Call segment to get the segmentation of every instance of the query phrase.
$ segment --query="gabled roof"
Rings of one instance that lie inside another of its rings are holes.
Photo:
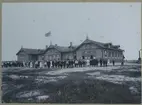
[[[98,42],[88,39],[87,39],[79,45],[76,49],[76,50],[82,46],[83,44],[92,43],[93,43],[103,48],[105,47],[104,44],[105,43]]]
[[[60,52],[64,52],[62,53],[67,52],[71,52],[76,50],[82,46],[83,44],[92,43],[93,43],[100,47],[100,48],[107,49],[121,51],[125,51],[121,49],[118,48],[121,46],[117,45],[112,45],[112,43],[104,43],[98,42],[88,39],[87,39],[79,45],[77,46],[65,46],[51,45],[46,49],[33,49],[25,48],[21,48],[16,55],[17,55],[21,52],[23,51],[24,52],[27,54],[34,54],[38,55],[43,54],[48,50],[52,48],[54,48]],[[108,47],[105,45],[110,44],[111,44],[111,47]]]
[[[25,48],[21,48],[16,55],[17,55],[21,52],[25,52],[27,54],[41,54],[46,50],[42,49],[33,49]]]
[[[92,43],[96,44],[98,46],[105,49],[111,49],[111,50],[119,50],[119,51],[125,51],[121,49],[116,49],[116,48],[113,48],[117,46],[112,45],[112,43],[101,43],[101,42],[93,41],[94,40],[86,39],[84,42],[81,43],[76,49],[76,51],[79,47],[82,46],[83,44]],[[106,47],[106,44],[111,44],[112,45],[112,47],[108,48],[108,47]],[[117,45],[118,46],[118,45]],[[114,46],[114,47],[113,47]]]
[[[77,46],[71,46],[73,47],[69,46],[70,47],[63,46],[51,45],[45,50],[45,52],[49,49],[54,48],[60,52],[69,52],[74,51],[74,48],[75,50]]]

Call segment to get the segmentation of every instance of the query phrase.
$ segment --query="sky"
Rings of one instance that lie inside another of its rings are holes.
[[[139,51],[141,48],[141,3],[3,3],[2,6],[2,61],[13,60],[17,60],[16,54],[20,49],[21,47],[26,48],[45,49],[46,45],[50,46],[50,40],[53,44],[57,44],[63,46],[68,46],[72,42],[74,46],[79,44],[86,39],[86,35],[88,35],[89,39],[96,41],[105,43],[110,42],[115,45],[120,45],[120,48],[125,50],[124,55],[127,60],[138,59],[139,55]],[[51,30],[51,37],[45,37],[45,33],[49,32]]]

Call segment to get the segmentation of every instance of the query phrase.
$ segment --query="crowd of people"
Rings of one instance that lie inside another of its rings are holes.
[[[93,59],[88,60],[90,59],[84,60],[71,60],[67,59],[69,60],[60,60],[44,61],[32,61],[26,62],[14,61],[6,62],[2,62],[2,67],[22,67],[37,68],[46,68],[44,67],[49,68],[69,68],[78,67],[93,66],[106,66],[108,65],[108,61],[107,60],[99,59],[101,60]],[[112,61],[112,64],[115,65],[115,61]]]

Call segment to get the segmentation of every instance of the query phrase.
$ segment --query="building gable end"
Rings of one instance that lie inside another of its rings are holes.
[[[25,53],[26,55],[26,52],[24,50],[20,49],[17,53],[16,55],[19,55],[21,53]]]

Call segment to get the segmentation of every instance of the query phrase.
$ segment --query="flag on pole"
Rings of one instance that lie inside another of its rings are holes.
[[[50,31],[44,35],[46,36],[44,37],[48,37],[51,36],[51,31]]]

